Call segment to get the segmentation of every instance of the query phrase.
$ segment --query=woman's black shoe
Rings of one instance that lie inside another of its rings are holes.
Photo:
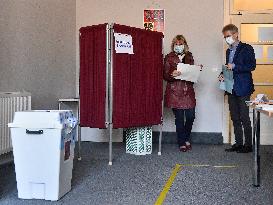
[[[234,144],[234,145],[231,146],[233,147],[225,149],[226,152],[236,152],[242,149],[243,146],[242,145],[238,145]]]
[[[243,146],[241,149],[237,150],[237,153],[247,153],[252,152],[252,146]]]

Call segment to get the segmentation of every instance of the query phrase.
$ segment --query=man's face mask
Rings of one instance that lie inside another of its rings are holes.
[[[233,36],[229,36],[225,38],[225,40],[228,45],[232,45],[235,41],[232,37]]]
[[[183,45],[175,45],[174,48],[174,52],[179,53],[177,54],[183,53],[185,46]]]

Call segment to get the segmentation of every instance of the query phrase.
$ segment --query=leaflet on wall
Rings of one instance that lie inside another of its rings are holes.
[[[181,80],[184,80],[192,82],[197,82],[200,74],[200,66],[186,64],[180,63],[178,63],[177,68],[177,70],[181,72],[181,75],[174,78]]]
[[[114,32],[115,40],[115,49],[116,53],[121,53],[134,54],[133,51],[132,36],[127,34],[115,33]]]
[[[144,22],[143,24],[145,29],[153,31],[156,31],[164,33],[164,27],[165,13],[164,9],[145,9],[144,12]]]

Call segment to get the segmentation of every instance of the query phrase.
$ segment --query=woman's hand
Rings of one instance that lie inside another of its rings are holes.
[[[181,72],[177,70],[174,70],[171,75],[172,77],[176,77],[181,75]]]
[[[218,76],[218,80],[221,82],[225,81],[224,80],[224,78],[223,74],[221,74]]]

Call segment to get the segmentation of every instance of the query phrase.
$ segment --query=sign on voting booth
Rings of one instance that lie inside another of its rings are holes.
[[[115,40],[115,49],[116,53],[121,53],[134,54],[133,51],[132,36],[127,34],[115,33],[114,32]]]

